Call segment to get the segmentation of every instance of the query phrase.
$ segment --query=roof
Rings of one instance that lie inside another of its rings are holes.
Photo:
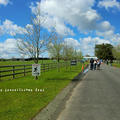
[[[85,59],[89,59],[93,58],[94,59],[99,59],[95,56],[92,56],[88,57],[82,57]]]

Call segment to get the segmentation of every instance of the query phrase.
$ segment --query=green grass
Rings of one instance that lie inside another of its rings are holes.
[[[15,65],[28,64],[33,64],[34,63],[33,59],[32,61],[0,61],[0,65]],[[52,63],[57,61],[51,60],[39,60],[39,64],[44,63]]]
[[[118,63],[113,63],[112,66],[120,68],[120,64]]]
[[[69,67],[66,71],[66,68],[61,68],[59,73],[57,70],[53,70],[42,74],[39,78],[38,80],[34,80],[34,77],[30,75],[25,77],[7,81],[4,81],[0,82],[0,89],[4,91],[0,92],[0,120],[29,120],[35,115],[51,101],[64,87],[68,85],[71,81],[81,70],[81,65],[80,63],[77,67],[73,66],[70,72],[70,68]],[[24,89],[28,88],[34,90],[32,91],[34,92],[5,92],[4,89],[18,89],[16,88],[20,88]],[[39,89],[44,89],[44,92],[36,92],[34,91],[37,87]]]

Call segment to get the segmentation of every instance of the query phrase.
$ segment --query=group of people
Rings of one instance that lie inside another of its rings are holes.
[[[97,70],[95,69],[99,70],[100,68],[101,62],[102,61],[98,59],[96,60],[95,58],[95,61],[92,57],[90,60],[90,70]]]
[[[113,60],[112,59],[108,60],[108,59],[105,61],[108,66],[110,64],[112,67]]]

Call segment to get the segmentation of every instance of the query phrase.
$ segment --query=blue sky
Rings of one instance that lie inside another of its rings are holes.
[[[44,28],[49,30],[55,23],[56,25],[56,30],[60,35],[64,36],[64,41],[66,41],[69,45],[73,46],[76,50],[81,50],[83,54],[84,55],[88,54],[90,55],[94,55],[94,46],[96,42],[96,44],[107,43],[111,43],[112,45],[116,45],[120,43],[120,24],[119,20],[120,16],[120,0],[73,0],[75,1],[67,0],[42,0],[41,5],[41,10],[44,16],[47,17],[46,23],[43,26]],[[12,36],[17,33],[22,34],[21,30],[24,30],[25,26],[29,24],[30,24],[30,18],[31,14],[35,14],[35,10],[39,7],[40,3],[39,0],[0,0],[0,57],[3,58],[21,57],[19,53],[18,52],[16,44],[16,39]],[[47,56],[46,52],[43,56]]]

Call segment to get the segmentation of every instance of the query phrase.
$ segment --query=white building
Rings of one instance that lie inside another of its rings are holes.
[[[92,58],[95,59],[99,59],[97,57],[93,56],[94,57],[91,56],[89,57],[83,57],[83,59],[87,59],[87,60]]]

